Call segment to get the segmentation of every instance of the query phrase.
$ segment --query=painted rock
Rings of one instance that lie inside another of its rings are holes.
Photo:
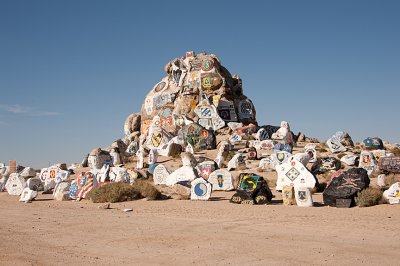
[[[164,165],[160,164],[159,165],[158,164],[154,170],[153,175],[153,180],[156,185],[165,185],[166,183],[167,178],[170,174],[170,172]]]
[[[373,138],[369,137],[364,140],[363,141],[363,145],[366,147],[377,149],[384,149],[383,141],[379,138],[375,137]]]
[[[259,164],[259,168],[264,171],[270,171],[275,168],[272,168],[271,165],[272,161],[270,157],[266,157],[268,158],[264,158],[260,160]]]
[[[336,171],[340,169],[341,167],[341,162],[337,159],[333,157],[326,157],[318,159],[311,167],[311,171],[314,175],[319,174],[323,174],[332,171]]]
[[[317,157],[316,145],[314,144],[307,144],[305,147],[305,153],[307,153],[309,157],[309,163],[315,163],[317,160],[318,155]]]
[[[256,139],[260,141],[261,141],[269,139],[269,135],[267,131],[263,128],[262,128],[258,130],[256,134]]]
[[[400,204],[400,182],[396,182],[398,183],[393,184],[388,190],[384,191],[383,196],[388,203],[391,204]]]
[[[212,185],[208,182],[202,178],[197,178],[191,182],[191,200],[208,200],[211,196],[212,189]]]
[[[312,189],[315,187],[316,183],[315,177],[311,174],[303,164],[296,160],[291,160],[293,161],[289,162],[276,166],[276,170],[278,174],[276,190],[282,190],[283,186],[305,187]]]
[[[211,130],[207,130],[201,126],[195,123],[193,123],[189,125],[185,125],[182,129],[184,140],[185,145],[188,143],[192,145],[194,151],[207,150],[215,149],[216,147],[216,140],[214,132]]]
[[[296,201],[294,187],[291,185],[287,186],[283,186],[282,189],[282,195],[283,205],[286,206],[295,205],[297,204]]]
[[[339,160],[343,163],[349,166],[353,166],[357,164],[358,160],[358,156],[357,156],[353,154],[348,154],[344,156]]]
[[[375,161],[378,162],[379,162],[380,158],[388,156],[387,155],[386,150],[374,150],[372,151]]]
[[[122,167],[111,167],[109,173],[109,178],[110,182],[118,182],[131,183],[131,179],[129,174],[126,168]]]
[[[338,199],[351,199],[351,205],[354,205],[354,198],[358,192],[368,187],[370,183],[370,179],[369,178],[366,170],[361,168],[353,168],[336,177],[335,177],[323,193],[323,199],[325,204],[331,206],[335,207]]]
[[[257,150],[253,147],[251,148],[249,148],[248,151],[248,159],[251,160],[257,160]]]
[[[217,111],[220,117],[226,122],[237,122],[238,118],[235,110],[234,103],[231,101],[223,99],[220,99],[218,103],[218,106]]]
[[[236,193],[232,197],[230,201],[231,203],[244,204],[267,204],[273,199],[273,195],[263,177],[257,175],[252,173],[242,173],[239,177],[239,184]]]
[[[27,186],[26,188],[24,188],[21,194],[19,201],[22,202],[26,202],[24,203],[30,202],[36,198],[38,194],[37,191],[29,189]]]
[[[192,181],[198,177],[194,171],[193,167],[189,166],[181,166],[183,167],[179,168],[173,172],[167,177],[166,181],[166,185],[171,186],[183,181]]]
[[[385,171],[395,173],[400,173],[400,157],[384,157],[379,159],[379,169]]]
[[[305,166],[307,166],[307,165],[309,161],[309,155],[306,153],[298,153],[296,154],[291,157],[290,161],[295,160],[299,161],[301,163]]]
[[[212,185],[212,189],[215,190],[229,191],[234,189],[232,181],[233,179],[232,174],[228,171],[223,169],[219,169],[212,172],[209,177],[208,180]]]
[[[332,138],[328,139],[326,143],[328,147],[332,153],[336,153],[343,152],[347,150],[341,143],[339,139],[336,137],[330,137]]]
[[[246,168],[246,164],[244,158],[242,154],[238,153],[239,154],[235,154],[232,159],[228,162],[228,171],[232,170],[233,169],[244,169]]]
[[[11,173],[5,185],[5,189],[6,188],[9,195],[13,195],[17,196],[21,195],[22,191],[23,191],[25,186],[25,182],[24,178],[20,175],[16,173],[13,173],[12,175]]]
[[[210,175],[210,174],[216,170],[216,163],[213,161],[204,161],[198,164],[197,163],[196,169],[199,177],[201,177],[207,181]]]
[[[302,207],[312,207],[313,205],[313,201],[311,192],[309,188],[305,187],[294,187],[295,197],[297,205],[297,206]]]
[[[381,187],[385,187],[386,185],[386,175],[384,174],[380,174],[379,176],[378,174],[377,181],[377,186]]]
[[[371,174],[377,167],[377,165],[373,155],[372,152],[368,151],[362,151],[360,155],[360,159],[358,167],[361,168],[365,169],[367,171],[368,175],[372,175]]]
[[[272,162],[271,167],[274,168],[279,165],[280,165],[289,161],[292,156],[291,154],[285,151],[278,151],[274,153],[270,156]]]

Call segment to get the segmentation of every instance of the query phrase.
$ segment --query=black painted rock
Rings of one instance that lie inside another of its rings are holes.
[[[400,173],[400,157],[381,157],[379,161],[379,169],[385,171],[395,173]]]
[[[323,199],[325,204],[331,206],[335,207],[338,199],[350,199],[352,202],[351,206],[354,206],[354,198],[358,192],[368,187],[370,183],[370,180],[368,176],[367,171],[361,168],[353,168],[334,178],[326,189],[323,193]]]
[[[244,204],[259,204],[257,205],[267,204],[273,199],[273,195],[267,183],[264,178],[255,174],[249,173],[242,173],[240,176],[239,186],[236,192],[232,197],[230,201],[231,203]]]
[[[326,173],[330,171],[336,171],[340,169],[341,167],[341,162],[337,159],[333,157],[324,157],[326,158],[321,158],[316,161],[312,166],[311,168],[311,172],[315,175],[318,174],[322,174]]]
[[[270,137],[271,139],[272,134],[279,130],[280,128],[279,126],[265,125],[260,127],[260,128],[264,128],[267,132],[270,140]],[[295,135],[291,130],[290,132],[292,135],[292,139],[297,142],[297,137],[299,136],[295,136]]]

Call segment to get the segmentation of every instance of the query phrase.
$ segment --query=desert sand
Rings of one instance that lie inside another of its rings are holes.
[[[111,209],[106,210],[97,208],[100,204],[94,204],[89,201],[73,202],[60,202],[52,200],[51,195],[39,195],[37,200],[30,204],[18,203],[18,197],[9,196],[5,193],[0,193],[0,265],[111,265],[127,264],[132,265],[186,265],[191,264],[214,265],[393,265],[399,265],[398,242],[400,238],[398,227],[400,220],[400,209],[394,205],[382,205],[366,208],[341,209],[322,206],[322,194],[315,194],[314,198],[317,208],[300,208],[296,206],[282,206],[277,192],[273,192],[277,196],[272,205],[239,205],[228,203],[233,192],[218,192],[213,194],[211,201],[203,202],[170,200],[158,201],[149,201],[143,200],[111,204]],[[133,208],[132,212],[124,213],[123,208]]]

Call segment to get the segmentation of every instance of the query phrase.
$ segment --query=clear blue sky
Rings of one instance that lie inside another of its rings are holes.
[[[255,103],[259,124],[278,124],[282,120],[287,120],[295,132],[301,131],[324,140],[339,130],[348,131],[353,138],[358,141],[369,136],[378,136],[393,142],[399,142],[400,56],[400,1],[156,1],[37,1],[0,0],[0,161],[8,162],[11,158],[26,166],[42,167],[55,162],[80,162],[83,156],[93,148],[106,146],[123,135],[123,122],[128,114],[139,111],[144,96],[164,76],[163,67],[171,59],[182,56],[188,51],[215,53],[232,74],[237,73],[242,77],[245,92]]]

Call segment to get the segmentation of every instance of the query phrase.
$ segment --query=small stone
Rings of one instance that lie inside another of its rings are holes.
[[[130,208],[125,208],[127,209],[123,209],[123,212],[131,212],[134,210]]]
[[[109,203],[105,203],[105,204],[100,205],[99,204],[98,209],[110,209],[110,205],[112,204]]]

